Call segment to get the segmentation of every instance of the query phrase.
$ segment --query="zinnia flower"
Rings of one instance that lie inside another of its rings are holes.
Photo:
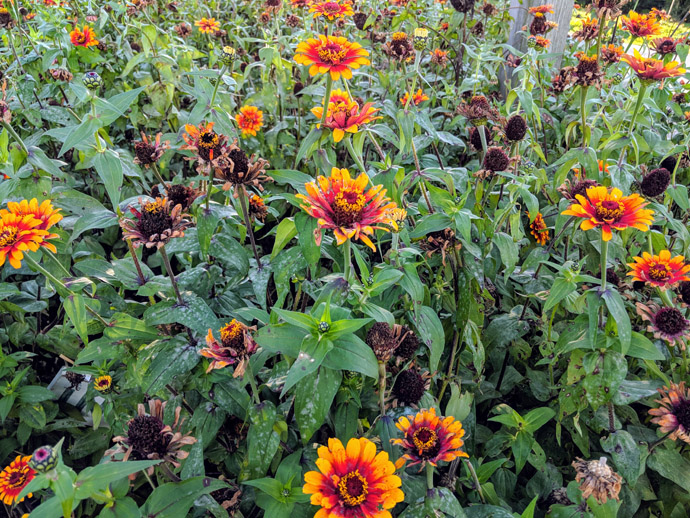
[[[258,346],[252,337],[250,331],[256,328],[250,327],[234,319],[220,329],[221,340],[219,342],[214,338],[212,330],[209,328],[206,340],[207,347],[200,350],[199,354],[212,360],[206,372],[223,368],[229,365],[237,365],[234,370],[233,377],[239,377],[244,374],[249,357],[257,350]]]
[[[572,36],[576,39],[580,41],[591,41],[597,38],[599,31],[599,19],[589,17],[582,20],[582,24],[579,30],[575,31]]]
[[[205,33],[214,33],[220,30],[220,22],[213,17],[209,18],[204,17],[197,21],[196,20],[194,25],[198,27],[200,32]]]
[[[131,239],[135,248],[144,245],[148,248],[152,247],[161,248],[171,239],[184,236],[184,231],[191,223],[185,219],[186,214],[182,214],[182,205],[172,206],[172,202],[165,198],[156,198],[155,200],[142,202],[140,199],[141,211],[130,206],[130,211],[136,218],[122,218],[119,223],[123,231],[123,239]]]
[[[634,281],[644,282],[662,289],[672,286],[681,281],[688,281],[690,278],[686,275],[690,270],[690,265],[685,263],[685,259],[681,254],[672,258],[670,250],[663,250],[657,255],[651,255],[647,252],[643,252],[642,257],[634,257],[634,263],[628,263],[632,270],[627,275],[632,277]]]
[[[330,21],[348,16],[354,15],[354,11],[351,2],[336,0],[337,1],[312,2],[308,13],[314,13],[314,19],[323,16]]]
[[[605,186],[589,187],[586,191],[586,196],[576,195],[577,203],[573,203],[563,214],[584,218],[580,226],[582,230],[589,230],[601,226],[603,241],[609,241],[612,237],[612,229],[623,230],[629,227],[633,227],[646,232],[653,220],[653,210],[643,209],[648,203],[637,194],[623,196],[621,191],[615,187],[609,191]]]
[[[109,375],[100,376],[94,380],[94,389],[99,392],[106,393],[110,391],[112,387],[112,377]]]
[[[235,187],[233,196],[238,197],[239,193],[237,187],[245,188],[245,186],[252,185],[259,190],[263,192],[263,183],[273,179],[265,174],[265,169],[269,164],[264,158],[257,158],[255,154],[248,156],[237,144],[237,138],[230,145],[224,146],[220,155],[214,162],[214,177],[224,181],[223,190],[228,191],[231,187]]]
[[[162,132],[157,133],[155,140],[148,136],[143,132],[141,132],[142,140],[134,143],[135,156],[134,163],[149,168],[151,164],[154,164],[158,162],[166,150],[169,149],[169,140],[161,144],[161,140]]]
[[[551,3],[533,7],[529,7],[529,13],[535,16],[539,17],[549,13],[552,14],[554,13],[554,7]]]
[[[667,36],[666,38],[658,38],[653,40],[652,44],[655,51],[660,54],[663,55],[675,53],[676,51],[677,44],[682,43],[682,39],[676,40]]]
[[[16,500],[19,495],[27,484],[35,477],[35,471],[29,467],[28,463],[32,456],[22,456],[20,455],[0,472],[0,501],[9,506],[23,501],[25,499]],[[33,496],[30,492],[27,496],[30,498]]]
[[[341,90],[336,89],[332,93],[328,105],[324,127],[331,129],[333,132],[333,138],[336,143],[341,141],[346,133],[357,133],[359,130],[359,126],[380,118],[373,115],[379,110],[372,107],[372,103],[367,103],[360,109],[359,105],[349,97],[349,95]],[[311,109],[312,113],[321,121],[323,114],[323,106],[318,106]],[[316,126],[318,127],[322,126],[320,122]]]
[[[669,438],[673,440],[679,439],[690,444],[690,392],[683,381],[678,384],[671,382],[669,388],[665,387],[658,390],[663,397],[657,401],[661,406],[649,410],[649,414],[653,416],[652,423],[658,424],[662,433],[669,434]]]
[[[184,419],[180,421],[181,407],[176,407],[174,414],[174,420],[172,425],[164,425],[164,419],[165,407],[168,403],[155,399],[148,401],[149,411],[148,415],[143,404],[138,405],[137,415],[127,423],[127,431],[125,435],[114,437],[113,442],[118,443],[116,447],[104,453],[108,455],[124,453],[122,461],[126,461],[131,457],[136,460],[160,459],[171,464],[176,467],[180,466],[179,460],[186,459],[189,453],[181,449],[184,446],[196,443],[197,439],[181,432]],[[149,475],[153,473],[155,467],[151,466],[147,471]],[[130,479],[134,479],[137,473],[130,475]]]
[[[463,457],[468,458],[468,454],[461,450],[464,443],[462,439],[465,434],[462,424],[451,416],[445,417],[436,416],[435,408],[427,410],[422,409],[415,416],[402,416],[395,425],[404,435],[402,439],[393,439],[392,443],[401,446],[405,452],[404,458],[410,461],[410,466],[420,464],[424,466],[427,462],[434,466],[440,461],[449,462],[457,458]]]
[[[415,106],[419,105],[422,102],[429,100],[429,97],[423,92],[421,88],[413,95],[412,100]],[[409,96],[409,92],[405,92],[404,97],[400,99],[401,104],[406,107],[408,100]]]
[[[582,493],[583,501],[591,496],[600,504],[604,504],[610,499],[620,500],[619,495],[621,489],[622,477],[614,471],[608,466],[606,457],[602,457],[598,460],[588,461],[578,458],[572,464],[576,471],[576,482],[580,482],[580,489]]]
[[[676,307],[664,307],[660,308],[654,303],[647,305],[636,303],[637,313],[645,320],[649,322],[647,330],[653,334],[655,338],[665,340],[670,347],[674,346],[677,340],[688,335],[690,328],[690,323]]]
[[[263,125],[263,112],[254,106],[247,105],[240,108],[239,112],[235,117],[239,127],[242,132],[242,136],[246,137],[247,135],[256,136],[258,131],[260,130]]]
[[[30,214],[26,215],[19,215],[5,212],[7,213],[0,215],[0,266],[3,266],[7,258],[11,266],[16,269],[20,268],[23,257],[23,253],[28,250],[32,251],[36,251],[42,246],[56,253],[56,248],[45,240],[54,235],[40,228],[44,223],[39,219]]]
[[[631,10],[627,16],[621,16],[621,22],[622,28],[630,33],[632,36],[644,38],[650,36],[655,36],[661,33],[661,25],[657,23],[657,19],[652,15],[643,15]]]
[[[305,473],[303,492],[311,495],[311,505],[322,506],[314,518],[391,518],[389,510],[404,499],[404,494],[400,488],[402,480],[395,474],[395,465],[390,461],[387,453],[383,450],[377,454],[375,443],[365,438],[351,438],[345,447],[338,438],[330,438],[327,446],[319,446],[316,463],[318,470]]]
[[[97,45],[99,44],[99,41],[97,40],[93,31],[88,25],[84,25],[81,31],[78,26],[73,29],[70,33],[70,39],[73,45],[77,46],[86,47]]]
[[[441,67],[443,67],[447,64],[448,60],[448,52],[440,49],[441,48],[435,48],[431,53],[431,63],[435,64]]]
[[[628,54],[624,54],[621,59],[629,65],[635,72],[641,80],[660,80],[681,75],[685,73],[685,69],[679,67],[679,62],[675,61],[664,63],[664,61],[651,58],[642,57],[638,51],[634,49],[634,57]]]
[[[601,50],[601,56],[603,61],[609,64],[614,63],[618,63],[623,55],[624,51],[622,47],[611,44],[607,45],[602,45]]]
[[[214,123],[209,121],[207,124],[202,123],[198,127],[190,124],[185,124],[185,134],[182,135],[186,145],[179,149],[195,151],[203,161],[213,161],[214,157],[220,153],[221,148],[227,139],[225,136],[217,134],[213,129]]]
[[[530,232],[538,243],[543,247],[549,239],[549,231],[543,218],[543,216],[540,211],[534,219],[530,224]],[[528,212],[528,216],[531,220],[531,216]]]
[[[297,63],[304,65],[311,65],[309,71],[311,76],[321,73],[330,73],[332,80],[338,80],[341,76],[345,79],[350,79],[352,75],[352,69],[356,69],[363,65],[367,65],[371,62],[366,58],[369,54],[360,44],[349,41],[343,37],[319,35],[319,39],[312,39],[299,43],[294,58]]]
[[[305,203],[301,207],[310,215],[318,219],[318,225],[316,233],[317,241],[320,243],[322,229],[332,229],[338,245],[342,244],[348,239],[359,239],[376,252],[376,248],[370,238],[374,233],[374,229],[389,231],[389,228],[376,225],[385,224],[397,230],[397,225],[390,215],[391,209],[397,208],[397,204],[385,196],[386,192],[382,185],[377,185],[365,191],[370,179],[362,172],[356,179],[352,179],[347,169],[332,168],[330,177],[319,176],[317,180],[306,184],[307,196],[298,193],[297,197]]]

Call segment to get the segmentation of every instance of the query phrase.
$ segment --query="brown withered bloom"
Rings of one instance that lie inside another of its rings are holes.
[[[465,117],[475,126],[482,126],[486,124],[488,120],[496,121],[500,119],[500,115],[496,109],[492,107],[486,97],[479,95],[471,96],[469,103],[463,102],[456,108],[456,113]]]
[[[605,16],[609,19],[613,19],[616,18],[622,14],[621,8],[629,2],[629,0],[593,0],[591,4],[587,8],[587,12],[596,12],[597,18],[600,19]]]
[[[135,152],[135,156],[134,163],[148,168],[153,164],[157,163],[168,148],[169,150],[169,140],[161,144],[162,133],[159,132],[156,136],[155,140],[148,136],[143,132],[141,132],[142,140],[135,142],[134,146]]]
[[[588,56],[581,52],[577,52],[576,56],[578,59],[578,63],[573,69],[570,75],[574,78],[575,84],[586,87],[591,86],[598,88],[600,88],[604,73],[600,68],[597,56]]]
[[[48,72],[54,80],[59,81],[68,82],[73,79],[73,74],[67,70],[63,68],[56,68],[52,69],[48,69]]]
[[[354,13],[353,17],[353,21],[358,30],[364,30],[364,27],[366,22],[368,18],[368,15],[363,12],[359,11]]]
[[[288,27],[294,28],[298,27],[302,24],[301,19],[297,16],[292,14],[288,14],[286,17],[285,22]]]
[[[445,67],[448,62],[448,52],[444,51],[439,48],[435,48],[431,53],[431,57],[430,62],[435,65],[439,66],[441,68]]]
[[[507,170],[510,164],[510,160],[504,150],[499,147],[492,147],[488,149],[484,158],[483,165],[484,169],[493,172],[498,172]]]
[[[600,21],[595,18],[587,18],[582,20],[582,24],[580,28],[576,31],[572,35],[574,39],[581,41],[591,41],[595,40],[598,36],[599,32],[599,25]]]
[[[576,471],[576,482],[580,482],[580,489],[585,500],[591,496],[600,504],[604,504],[610,499],[620,500],[619,495],[621,489],[622,477],[614,471],[608,466],[606,457],[602,457],[598,460],[586,461],[578,457],[572,464]]]
[[[392,35],[392,39],[383,46],[383,52],[391,58],[403,61],[411,59],[414,55],[414,50],[412,42],[408,35],[403,32],[396,32]]]
[[[391,328],[386,322],[375,322],[367,333],[365,341],[373,351],[378,361],[384,363],[390,359],[398,345]]]
[[[162,460],[166,463],[172,464],[176,468],[180,466],[179,460],[184,460],[190,454],[181,448],[196,443],[197,439],[190,435],[185,434],[181,431],[184,419],[180,420],[181,407],[176,407],[174,414],[174,420],[172,425],[165,425],[164,420],[164,413],[167,402],[155,399],[148,401],[149,411],[147,415],[144,403],[137,406],[137,415],[127,423],[127,432],[123,435],[114,437],[113,442],[118,443],[116,447],[104,453],[113,456],[120,453],[124,453],[123,462],[131,458],[135,460]],[[149,475],[154,472],[154,466],[147,468]],[[134,479],[137,474],[133,474],[129,478]]]
[[[611,44],[607,45],[602,45],[601,50],[601,57],[603,61],[607,64],[611,64],[620,62],[621,58],[624,53],[624,49],[620,46]]]
[[[263,11],[265,12],[262,12],[258,19],[258,22],[262,25],[266,25],[271,22],[271,14],[267,11]]]
[[[178,184],[173,185],[169,184],[165,184],[165,195],[171,202],[173,206],[181,205],[183,211],[184,211],[190,208],[196,198],[203,194],[203,191],[194,187],[194,182],[189,186]],[[159,186],[157,185],[152,188],[151,196],[156,198],[160,196]]]
[[[184,231],[191,223],[184,217],[188,215],[183,214],[181,205],[173,206],[171,201],[166,198],[157,198],[152,201],[140,201],[141,211],[130,206],[130,211],[135,218],[120,218],[120,225],[123,231],[123,239],[131,239],[135,248],[141,246],[161,248],[171,239],[184,236]]]
[[[10,29],[14,24],[12,17],[8,9],[4,7],[0,7],[0,28]]]
[[[457,11],[461,13],[466,13],[470,11],[474,6],[476,0],[450,0],[452,7]]]
[[[446,254],[453,248],[460,250],[462,244],[455,238],[455,234],[453,230],[449,228],[443,230],[431,232],[421,239],[418,243],[422,250],[426,252],[426,256],[429,257],[436,253],[440,253],[442,257],[442,264],[445,265]]]
[[[472,27],[471,32],[473,35],[478,36],[478,37],[483,35],[484,33],[484,26],[482,22],[481,21],[477,21],[477,23]]]
[[[391,391],[391,394],[394,398],[392,407],[396,407],[400,404],[416,408],[424,394],[429,389],[431,376],[428,372],[421,372],[414,366],[406,370],[399,372]]]
[[[174,29],[180,37],[181,37],[185,39],[189,37],[192,33],[192,27],[188,24],[184,22],[174,27]]]
[[[504,128],[504,132],[507,139],[514,142],[522,140],[525,136],[527,131],[527,125],[524,118],[521,115],[517,114],[510,117],[507,122]]]
[[[395,324],[393,327],[393,335],[397,343],[395,354],[403,361],[408,361],[415,355],[420,343],[419,339],[415,333],[406,325]]]
[[[475,150],[480,151],[483,149],[480,133],[480,129],[481,127],[488,147],[492,144],[492,136],[489,130],[485,126],[481,126],[477,127],[474,126],[470,128],[469,137],[470,143]]]
[[[244,189],[250,185],[263,192],[263,183],[273,180],[265,174],[265,168],[269,165],[266,160],[253,154],[249,157],[242,149],[237,146],[237,138],[233,143],[223,147],[219,156],[213,161],[214,177],[224,181],[223,190],[228,190],[234,186],[233,197],[239,196],[238,188]]]
[[[481,9],[482,12],[485,16],[490,17],[495,15],[499,13],[499,9],[489,2],[485,1],[482,6]]]
[[[690,444],[690,391],[686,386],[685,381],[678,384],[671,382],[669,387],[664,387],[658,391],[662,397],[657,400],[660,406],[649,410],[649,414],[653,416],[652,423],[659,425],[660,431],[665,434],[669,434],[669,439],[674,441],[679,439],[684,442]]]
[[[506,66],[513,68],[520,66],[522,59],[519,57],[509,54],[506,58]]]
[[[576,195],[586,196],[587,188],[599,186],[598,182],[586,178],[571,184],[570,179],[566,179],[564,183],[556,189],[565,198],[569,200],[577,200]]]
[[[550,91],[556,95],[563,93],[572,83],[572,79],[570,71],[571,67],[560,69],[560,72],[553,77],[551,82]]]
[[[665,37],[663,38],[657,38],[653,40],[652,44],[652,48],[658,53],[662,55],[672,54],[676,52],[676,47],[679,42],[680,44],[682,40],[675,40],[669,37]]]
[[[268,210],[262,198],[256,194],[252,194],[249,198],[249,204],[248,208],[250,216],[263,222],[268,214]]]
[[[671,175],[670,171],[662,167],[653,170],[646,174],[640,182],[640,189],[643,195],[647,197],[654,197],[659,196],[665,192],[669,185],[671,180]]]
[[[207,369],[207,373],[215,369],[220,369],[230,365],[234,365],[233,377],[243,377],[251,355],[257,351],[258,347],[252,336],[252,331],[257,331],[255,326],[250,327],[234,319],[220,328],[220,341],[216,340],[210,328],[206,337],[206,347],[198,351],[200,355],[212,360]]]
[[[235,487],[230,487],[214,491],[209,495],[227,511],[230,518],[234,517],[235,513],[239,510],[241,502],[242,492],[236,485]],[[219,479],[224,480],[223,474]]]

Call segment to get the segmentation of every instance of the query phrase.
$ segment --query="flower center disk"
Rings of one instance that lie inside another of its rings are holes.
[[[432,452],[437,445],[438,439],[436,432],[426,427],[421,427],[413,434],[413,442],[420,452],[426,454]]]
[[[335,220],[337,225],[346,227],[358,221],[361,213],[366,203],[366,197],[360,192],[347,190],[339,192],[336,196],[333,205],[335,214]]]
[[[596,204],[596,214],[598,218],[604,221],[609,222],[614,222],[620,219],[624,215],[624,210],[618,202],[613,200],[606,200],[600,202]]]
[[[368,493],[368,482],[360,473],[358,469],[343,476],[338,484],[338,491],[345,505],[352,507],[359,505],[364,502]]]
[[[0,247],[3,247],[12,245],[16,242],[17,238],[18,229],[13,227],[9,227],[11,228],[7,228],[0,233]]]
[[[337,43],[329,43],[318,50],[318,55],[322,62],[332,65],[336,65],[340,64],[346,55],[346,51]]]

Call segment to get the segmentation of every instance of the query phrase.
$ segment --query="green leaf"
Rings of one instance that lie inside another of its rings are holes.
[[[631,487],[634,487],[639,476],[642,470],[642,459],[640,450],[635,440],[629,432],[622,430],[617,430],[601,441],[601,445],[603,450],[611,455],[618,472],[624,477]]]
[[[577,284],[566,279],[562,278],[557,278],[554,282],[550,290],[549,296],[544,305],[543,312],[545,313],[554,307],[577,289]]]
[[[276,231],[276,235],[271,256],[272,261],[277,255],[297,234],[297,229],[294,220],[286,218],[279,223]]]
[[[243,480],[259,478],[265,476],[269,466],[280,445],[280,437],[274,426],[277,419],[277,412],[273,403],[269,401],[263,401],[262,403],[251,408],[249,413],[251,422],[247,436],[248,442],[248,463],[245,471],[242,477]]]
[[[671,450],[662,448],[658,448],[647,458],[647,466],[661,475],[677,484],[686,491],[690,492],[690,478],[688,475],[690,472],[690,461],[684,457],[676,450]]]
[[[494,242],[498,248],[501,256],[501,260],[505,266],[505,270],[504,274],[506,278],[513,272],[518,260],[518,247],[511,236],[502,232],[497,232],[493,238]]]
[[[467,518],[514,518],[510,512],[501,507],[490,505],[474,505],[476,506],[471,506],[464,510]]]
[[[617,290],[608,287],[602,295],[608,309],[615,321],[618,329],[618,334],[622,348],[621,353],[626,354],[630,346],[632,329],[628,313],[625,308],[621,297]]]
[[[97,153],[93,161],[94,166],[105,187],[114,209],[118,206],[120,201],[120,194],[123,182],[123,169],[120,157],[115,151],[107,149],[103,152]]]
[[[318,328],[319,323],[315,318],[310,315],[298,312],[274,308],[274,311],[284,320],[289,324],[293,325],[305,330],[315,332]]]
[[[432,373],[437,370],[440,359],[445,346],[445,335],[443,327],[437,313],[431,308],[427,306],[416,307],[414,317],[415,323],[421,339],[430,349],[429,369]]]
[[[147,460],[145,461],[108,462],[87,468],[80,472],[75,483],[76,489],[75,495],[77,499],[87,499],[91,494],[105,490],[111,483],[129,475],[159,464],[161,460]]]
[[[281,393],[281,397],[300,380],[320,367],[329,351],[333,348],[333,343],[329,340],[323,340],[319,341],[311,337],[304,340],[300,353],[288,372],[283,389]]]
[[[299,164],[303,158],[309,158],[313,152],[324,130],[322,129],[313,128],[305,138],[302,142],[298,151],[297,156],[295,160],[295,164]]]
[[[303,445],[307,444],[315,432],[323,425],[331,407],[336,394],[340,386],[342,374],[338,371],[323,366],[312,374],[300,380],[295,389],[295,416],[302,439]]]
[[[63,302],[63,306],[66,314],[78,333],[84,344],[88,344],[88,330],[85,303],[83,297],[78,294],[72,294],[64,298]]]
[[[129,497],[122,498],[118,498],[111,507],[104,507],[103,509],[97,518],[141,518],[141,512],[135,501]]]
[[[519,474],[524,466],[532,448],[532,444],[534,441],[532,434],[524,430],[520,430],[511,445],[511,449],[515,458],[516,470],[516,474]]]
[[[663,354],[648,338],[641,334],[636,332],[632,332],[630,346],[625,354],[627,357],[658,361],[664,360],[665,358]],[[623,353],[620,341],[616,341],[612,347],[614,350]]]
[[[320,252],[321,246],[316,244],[314,233],[317,227],[317,219],[303,212],[296,213],[294,220],[298,234],[298,240],[302,251],[307,262],[311,266],[315,266],[319,260],[321,255]]]
[[[546,407],[539,408],[536,408],[527,413],[524,417],[525,425],[525,429],[531,433],[535,432],[554,417],[556,413],[553,409]]]
[[[134,340],[151,341],[155,340],[159,337],[159,333],[157,329],[148,325],[144,321],[137,319],[126,313],[115,313],[110,320],[109,326],[104,329],[104,335],[108,338],[114,341],[127,340]]]
[[[355,335],[347,335],[339,337],[333,344],[333,348],[328,353],[323,361],[323,365],[332,369],[341,370],[346,370],[358,372],[371,378],[378,379],[378,363],[372,349],[363,341]]]
[[[225,483],[213,478],[203,477],[196,477],[176,483],[167,483],[156,488],[150,495],[141,510],[142,516],[160,518],[178,518],[186,515],[196,499],[203,495],[228,487]]]
[[[148,308],[144,314],[145,321],[148,325],[153,326],[163,324],[179,323],[188,327],[203,337],[207,335],[209,329],[215,330],[220,328],[220,324],[215,314],[203,299],[190,292],[186,292],[182,294],[184,304],[180,306],[175,300],[171,300],[160,302],[155,305]]]

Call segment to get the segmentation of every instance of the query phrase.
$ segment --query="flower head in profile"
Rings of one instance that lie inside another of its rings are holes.
[[[657,255],[652,255],[647,252],[643,252],[642,257],[634,257],[634,263],[628,263],[632,270],[627,275],[632,277],[634,281],[649,283],[649,285],[661,288],[662,290],[673,286],[679,282],[690,280],[687,274],[690,272],[690,265],[685,263],[685,259],[681,254],[672,258],[670,250],[663,250]]]
[[[621,27],[635,37],[639,37],[644,38],[660,34],[662,27],[658,22],[656,17],[652,15],[646,15],[640,14],[634,11],[630,11],[627,16],[621,16]]]
[[[686,70],[679,66],[679,62],[673,61],[666,63],[664,61],[651,58],[646,58],[640,55],[638,51],[634,49],[634,55],[624,54],[620,59],[628,64],[642,81],[658,81],[667,78],[675,77],[684,74]]]
[[[157,399],[153,399],[148,402],[149,413],[147,413],[144,404],[139,404],[137,408],[137,415],[127,423],[126,434],[112,438],[118,446],[104,453],[108,455],[124,454],[122,461],[127,461],[131,458],[135,460],[144,460],[159,459],[176,467],[180,466],[179,460],[184,460],[190,454],[181,448],[196,443],[197,439],[182,432],[184,419],[180,420],[181,407],[176,407],[172,425],[166,425],[164,416],[167,403]],[[151,475],[154,470],[154,465],[146,470]],[[134,479],[137,474],[132,474],[129,479]]]
[[[682,43],[682,38],[678,40],[668,37],[662,38],[657,38],[652,41],[652,47],[658,54],[662,55],[672,54],[676,52],[676,48],[679,43]]]
[[[36,473],[29,465],[30,456],[20,456],[16,457],[13,461],[0,472],[0,499],[5,505],[10,506],[23,501],[25,499],[17,500],[17,498],[28,483],[35,477]],[[30,492],[27,496],[30,498],[33,496]]]
[[[658,424],[662,433],[669,434],[670,440],[675,440],[679,439],[684,442],[690,444],[690,391],[686,386],[685,381],[678,384],[672,382],[669,387],[665,387],[659,390],[661,397],[658,401],[660,406],[649,410],[649,414],[653,416],[652,423]]]
[[[140,201],[140,211],[130,206],[130,211],[135,218],[121,218],[120,225],[123,231],[123,239],[131,239],[135,248],[141,246],[161,248],[171,239],[184,236],[184,231],[191,223],[184,217],[188,216],[182,213],[182,206],[178,204],[173,207],[172,202],[166,198],[157,198],[151,201]]]
[[[645,321],[649,322],[647,330],[653,334],[655,338],[665,340],[671,347],[675,345],[677,340],[687,337],[690,326],[690,322],[683,315],[680,310],[674,307],[660,307],[653,303],[646,305],[640,303],[636,303],[637,312]]]
[[[576,195],[577,202],[572,204],[563,214],[583,218],[580,228],[586,231],[594,228],[601,227],[603,241],[608,241],[612,239],[612,230],[622,230],[632,227],[645,231],[649,230],[649,226],[653,221],[653,211],[644,208],[648,203],[636,193],[625,197],[617,187],[610,190],[603,186],[597,186],[586,189],[586,196]]]
[[[169,150],[169,141],[161,143],[162,132],[159,132],[154,139],[142,132],[141,131],[142,140],[134,143],[134,148],[135,154],[134,163],[148,168],[153,164],[157,163],[168,148]]]
[[[591,41],[597,38],[599,31],[599,20],[595,18],[588,17],[583,19],[580,28],[571,35],[577,40],[582,41]]]
[[[317,242],[320,242],[322,229],[332,229],[338,245],[342,244],[348,239],[360,239],[375,252],[376,248],[370,238],[374,233],[374,229],[389,231],[389,226],[397,230],[397,225],[391,217],[391,210],[398,206],[386,196],[386,191],[381,184],[366,190],[370,178],[363,172],[356,178],[352,178],[348,170],[333,168],[330,177],[319,176],[316,181],[306,184],[307,195],[296,195],[303,203],[300,207],[319,221],[316,233]]]
[[[431,56],[431,63],[435,64],[442,68],[445,67],[448,61],[448,51],[441,50],[440,48],[436,48],[430,52]]]
[[[624,53],[624,49],[620,46],[610,44],[608,45],[602,45],[601,50],[601,57],[604,62],[608,64],[617,63],[620,61]]]
[[[351,99],[347,93],[341,90],[337,89],[332,92],[328,106],[325,120],[323,126],[333,131],[333,138],[336,143],[341,141],[346,133],[357,133],[360,126],[380,118],[374,115],[379,110],[373,107],[371,103],[367,103],[360,108],[357,102]],[[323,106],[316,106],[311,111],[321,122],[323,115]],[[318,127],[322,126],[320,122],[316,126]]]
[[[377,453],[375,444],[367,438],[351,438],[345,447],[339,439],[330,438],[327,446],[319,446],[316,464],[318,471],[305,472],[303,493],[311,495],[311,505],[322,506],[314,518],[391,518],[390,510],[398,503],[403,501],[405,495],[400,488],[402,483],[400,477],[394,474],[396,469],[385,451]]]
[[[56,253],[55,246],[45,240],[54,235],[40,228],[44,223],[31,214],[21,215],[6,212],[0,216],[0,267],[7,260],[13,268],[19,269],[26,250],[36,251],[42,246]]]
[[[330,21],[343,18],[347,16],[354,16],[354,11],[351,2],[346,0],[333,0],[329,1],[313,1],[310,6],[309,13],[313,13],[315,19],[322,16]]]
[[[213,17],[209,18],[204,17],[197,21],[195,21],[195,26],[198,27],[200,32],[205,33],[215,33],[220,30],[220,22]]]
[[[554,14],[554,7],[551,3],[538,6],[530,7],[528,12],[536,17],[542,17],[546,14]]]
[[[238,114],[234,117],[242,133],[243,137],[250,136],[256,136],[258,131],[260,130],[263,125],[263,112],[254,106],[246,105],[240,108]]]
[[[604,504],[610,499],[620,500],[619,495],[621,489],[622,477],[618,474],[608,465],[606,457],[602,457],[598,460],[586,461],[577,457],[572,464],[576,471],[576,482],[580,483],[580,488],[584,501],[591,496],[600,504]]]
[[[385,54],[390,57],[402,61],[408,61],[413,59],[414,55],[414,49],[412,40],[405,32],[395,32],[392,36],[391,40],[384,45],[382,49]]]
[[[468,458],[468,454],[461,449],[464,444],[463,439],[465,432],[460,421],[455,420],[452,416],[446,417],[437,417],[435,409],[426,410],[422,409],[414,416],[401,417],[395,425],[404,434],[402,439],[392,439],[393,444],[400,445],[405,452],[404,458],[410,461],[410,466],[418,464],[424,466],[427,462],[436,467],[438,462],[443,461],[449,462],[457,458],[463,457]]]
[[[233,377],[243,377],[250,356],[257,350],[258,346],[251,335],[251,331],[256,329],[234,319],[220,329],[220,341],[216,340],[211,329],[209,329],[206,339],[207,346],[199,351],[200,355],[212,360],[206,372],[223,368],[229,365],[236,365]]]
[[[544,246],[549,239],[549,231],[543,218],[542,212],[538,212],[534,219],[530,224],[530,232],[535,239],[536,242],[543,246]],[[528,212],[528,216],[531,220],[531,216]]]
[[[269,166],[268,161],[253,154],[249,156],[238,145],[237,138],[231,144],[224,146],[218,158],[214,161],[213,168],[214,177],[224,181],[223,190],[228,190],[234,188],[233,196],[237,198],[239,194],[238,188],[245,189],[250,185],[256,188],[260,191],[263,191],[263,183],[273,179],[266,175],[265,168]]]
[[[358,43],[349,41],[343,37],[319,35],[318,38],[309,39],[298,44],[294,59],[298,64],[310,65],[309,72],[311,76],[328,73],[333,80],[338,80],[341,76],[345,79],[351,79],[353,70],[370,63],[366,56],[370,54]]]
[[[424,93],[420,87],[412,97],[411,102],[416,106],[425,101],[429,100],[429,97]],[[405,92],[404,96],[399,100],[403,106],[407,106],[409,97],[409,92]]]
[[[96,38],[94,32],[88,25],[84,25],[81,31],[78,26],[73,29],[70,33],[70,39],[73,45],[77,46],[86,47],[97,45],[100,43]]]

